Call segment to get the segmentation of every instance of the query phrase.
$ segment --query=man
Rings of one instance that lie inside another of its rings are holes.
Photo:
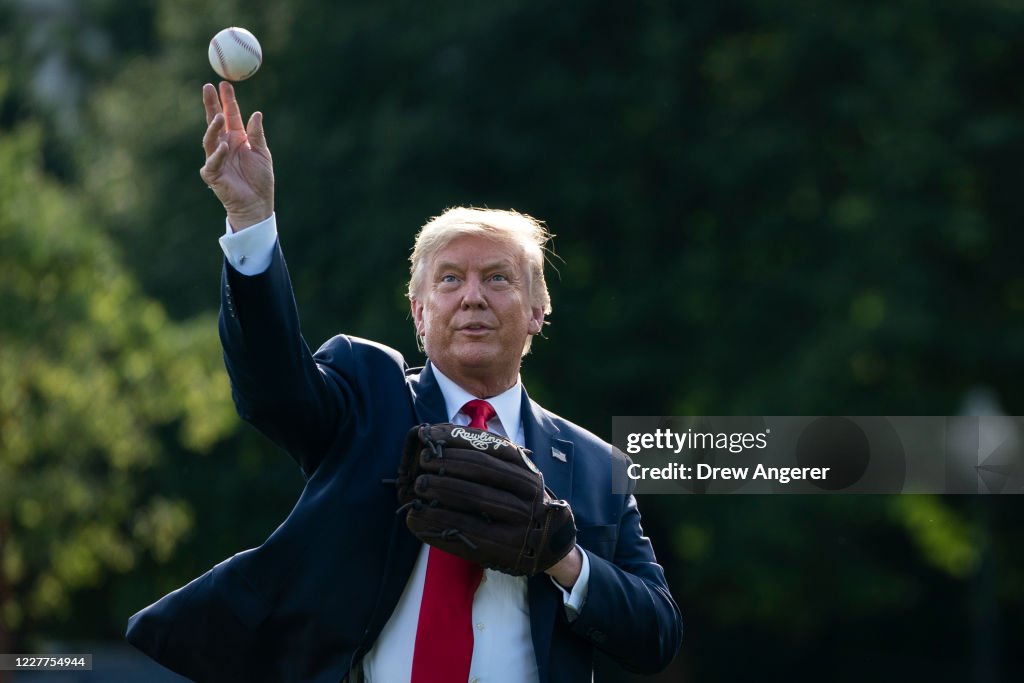
[[[291,287],[276,236],[272,162],[258,111],[245,126],[231,84],[203,86],[208,128],[203,142],[207,158],[201,174],[227,211],[220,331],[238,412],[297,459],[308,481],[288,519],[258,548],[239,553],[131,618],[128,640],[168,667],[200,681],[369,681],[376,683],[591,681],[594,649],[600,649],[632,671],[654,672],[668,665],[681,643],[681,618],[641,524],[633,496],[612,494],[613,453],[610,445],[531,402],[521,384],[518,365],[551,308],[543,275],[545,229],[531,218],[515,213],[456,208],[426,224],[416,240],[409,291],[413,319],[428,360],[423,369],[409,369],[396,350],[340,334],[311,355],[301,336]],[[529,578],[494,571],[438,550],[410,533],[393,484],[409,429],[420,423],[451,423],[486,429],[528,448],[550,492],[572,509],[577,535],[565,555]]]

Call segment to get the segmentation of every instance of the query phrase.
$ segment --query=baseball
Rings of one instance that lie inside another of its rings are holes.
[[[216,34],[210,42],[208,53],[210,64],[219,76],[230,81],[242,81],[252,76],[260,67],[262,60],[262,49],[256,37],[248,30],[238,27],[231,27],[222,30]]]

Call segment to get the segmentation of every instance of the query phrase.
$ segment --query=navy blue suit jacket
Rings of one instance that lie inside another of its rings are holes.
[[[269,268],[259,276],[245,277],[226,264],[222,277],[221,336],[238,413],[292,455],[308,480],[290,515],[260,547],[235,554],[195,580],[132,616],[126,634],[133,644],[169,668],[198,681],[291,681],[339,683],[373,644],[394,609],[411,574],[420,546],[398,514],[394,486],[383,481],[394,478],[406,433],[415,423],[447,421],[444,401],[431,368],[409,369],[399,352],[372,342],[339,334],[312,355],[302,337],[288,273],[279,247]],[[533,641],[541,682],[591,681],[594,648],[602,650],[630,670],[652,672],[665,668],[680,647],[683,623],[648,539],[643,535],[634,497],[612,493],[613,468],[626,463],[605,441],[538,406],[524,394],[522,415],[526,444],[552,492],[570,503],[578,529],[577,544],[588,554],[591,568],[588,598],[577,619],[567,622],[560,593],[545,574],[529,579],[528,596]]]

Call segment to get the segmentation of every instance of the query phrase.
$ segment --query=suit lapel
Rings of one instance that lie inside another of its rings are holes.
[[[526,447],[532,452],[533,460],[544,476],[546,486],[552,490],[557,497],[571,502],[573,462],[573,442],[558,438],[558,429],[542,409],[529,398],[524,388],[521,416],[523,422]]]
[[[432,424],[449,422],[448,418],[444,398],[433,372],[431,364],[428,360],[423,368],[410,370],[407,381],[413,400],[414,410],[418,423],[428,423]]]
[[[557,497],[571,502],[573,459],[573,442],[558,438],[558,429],[539,406],[530,400],[524,388],[521,416],[523,423],[526,446],[532,453],[534,462],[544,475],[545,484]],[[554,623],[562,602],[562,596],[548,575],[541,573],[528,580],[528,601],[530,609],[531,631],[541,682],[549,680],[549,668],[548,664]]]

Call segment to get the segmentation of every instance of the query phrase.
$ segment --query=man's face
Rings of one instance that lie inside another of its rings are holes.
[[[543,309],[530,307],[529,277],[518,249],[509,242],[478,235],[465,235],[456,238],[436,254],[428,269],[425,285],[411,305],[417,331],[422,336],[427,355],[444,374],[456,380],[469,376],[503,383],[516,378],[523,349],[528,336],[539,332],[543,321]]]

